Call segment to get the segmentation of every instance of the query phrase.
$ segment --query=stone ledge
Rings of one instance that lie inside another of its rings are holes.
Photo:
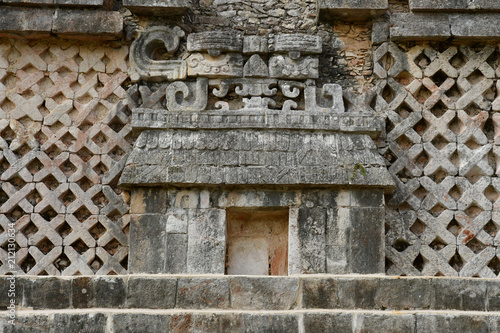
[[[500,40],[500,25],[497,24],[500,22],[500,14],[491,13],[487,14],[468,14],[404,13],[391,15],[391,25],[390,32],[391,40],[395,41],[416,40],[428,40],[443,41],[452,38],[474,41],[483,40]]]
[[[90,11],[84,10],[56,9],[29,8],[13,7],[0,7],[0,37],[45,38],[49,36],[54,35],[65,38],[112,40],[121,38],[123,29],[123,19],[120,13],[100,10],[94,10]]]
[[[482,11],[500,11],[500,2],[492,0],[474,0],[471,4],[471,0],[438,0],[440,1],[432,0],[410,0],[409,2],[411,11],[433,12],[441,11],[445,12],[459,11],[463,12]]]
[[[48,6],[56,6],[79,7],[102,7],[104,4],[104,0],[0,0],[0,5],[27,6],[41,6],[39,5]]]
[[[305,275],[282,277],[203,275],[133,275],[129,276],[87,277],[16,277],[17,303],[20,309],[79,309],[98,308],[121,309],[166,309],[189,310],[211,309],[228,310],[260,310],[265,309],[277,311],[302,310],[386,310],[387,312],[408,310],[457,311],[477,311],[481,313],[500,311],[500,281],[491,279],[459,278],[409,278],[405,277]],[[0,292],[6,295],[9,285],[8,276],[1,276]],[[0,300],[0,309],[5,310],[8,304],[7,297]],[[208,293],[211,297],[201,297],[200,293],[204,295]],[[404,294],[408,297],[399,297]]]
[[[179,15],[183,14],[186,9],[190,7],[191,3],[190,0],[123,0],[123,5],[135,13],[141,14],[170,15]]]
[[[468,332],[497,332],[500,325],[500,313],[486,314],[474,312],[453,312],[405,311],[394,313],[385,312],[341,311],[288,311],[274,312],[240,311],[236,312],[220,311],[143,311],[129,311],[94,309],[96,310],[76,311],[21,311],[16,312],[15,327],[8,323],[7,312],[0,312],[0,332],[132,332],[136,333],[147,332],[280,332],[293,333],[298,332],[389,332],[422,333],[434,332],[445,333]]]
[[[352,21],[366,20],[367,19],[385,14],[388,9],[388,0],[320,0],[319,5],[320,13],[324,18],[345,20]]]

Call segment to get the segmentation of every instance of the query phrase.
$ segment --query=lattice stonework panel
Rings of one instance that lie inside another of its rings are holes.
[[[378,88],[377,107],[379,111],[387,113],[386,140],[380,144],[380,150],[387,160],[390,172],[397,177],[397,191],[387,200],[389,205],[386,218],[386,269],[388,274],[498,277],[500,272],[500,231],[499,199],[500,187],[499,170],[500,148],[500,96],[498,92],[500,85],[499,51],[497,46],[472,47],[468,46],[420,45],[409,47],[386,42],[375,50],[375,73],[381,79]]]
[[[62,275],[123,274],[127,272],[128,234],[128,195],[117,188],[117,181],[131,147],[131,131],[125,88],[127,77],[128,47],[116,48],[74,43],[65,45],[41,41],[34,42],[2,39],[0,46],[0,275],[10,271],[6,264],[7,252],[7,223],[15,222],[16,231],[18,274],[41,275]]]

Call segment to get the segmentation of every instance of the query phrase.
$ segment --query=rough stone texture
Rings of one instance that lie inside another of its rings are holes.
[[[112,39],[121,37],[123,26],[123,21],[122,17],[118,12],[96,11],[91,12],[87,11],[65,10],[61,9],[56,11],[52,28],[52,32],[62,37],[74,35],[91,36],[95,35],[104,39]]]
[[[450,19],[448,15],[433,15],[419,14],[402,13],[391,15],[391,25],[390,32],[391,40],[395,41],[404,40],[428,40],[443,41],[451,37],[452,33],[450,29]]]
[[[231,278],[230,282],[231,286],[231,304],[233,308],[253,310],[279,310],[291,310],[297,306],[296,302],[299,285],[297,279],[276,277],[271,279],[261,278],[242,277],[240,278]]]
[[[191,5],[190,0],[156,0],[152,1],[146,0],[124,0],[122,5],[133,11],[142,14],[156,14],[160,13],[167,16],[174,15],[180,15]]]
[[[5,33],[10,33],[24,35],[28,37],[48,37],[52,28],[52,22],[53,10],[47,9],[40,9],[35,11],[29,8],[14,8],[0,7],[0,15],[2,19],[0,22],[0,36]]]
[[[166,251],[167,239],[166,226],[160,215],[132,215],[130,230],[131,228],[130,246],[129,273],[161,273],[165,271]]]
[[[365,20],[371,17],[383,15],[389,7],[388,0],[357,0],[353,1],[345,0],[320,0],[319,3],[320,11],[325,12],[336,19],[342,19],[359,21],[360,20]]]
[[[215,279],[194,278],[190,279],[184,279],[180,280],[177,289],[176,308],[183,309],[226,309],[230,307],[230,298],[229,294],[230,288],[230,282],[229,278]]]
[[[0,14],[4,18],[0,23],[0,36],[12,36],[21,35],[26,38],[39,38],[48,37],[53,34],[65,38],[96,39],[100,39],[109,40],[118,39],[122,36],[123,26],[123,19],[119,12],[103,11],[90,11],[70,9],[46,9],[36,8],[0,7]]]
[[[500,28],[497,23],[498,23],[500,16],[499,14],[483,14],[479,15],[450,15],[451,31],[452,35],[457,38],[464,38],[466,39],[472,37],[475,39],[497,39],[500,34]],[[496,9],[500,9],[500,5],[497,4],[498,8]]]
[[[410,0],[410,9],[413,11],[483,11],[500,10],[500,6],[497,2],[485,0],[445,0],[441,1],[423,0]]]
[[[126,303],[129,308],[167,309],[175,307],[176,297],[175,291],[177,287],[177,282],[175,279],[147,277],[131,277],[128,279],[127,290],[127,298]]]

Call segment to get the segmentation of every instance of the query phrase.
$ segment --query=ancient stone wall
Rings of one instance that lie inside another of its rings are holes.
[[[486,4],[438,6],[426,1],[389,1],[388,16],[372,19],[381,9],[376,6],[351,8],[361,15],[362,21],[351,22],[354,14],[335,2],[297,1],[255,1],[242,2],[226,1],[201,1],[188,5],[165,5],[162,18],[151,16],[152,6],[130,2],[122,6],[108,2],[83,2],[76,8],[50,2],[41,7],[2,6],[7,16],[30,22],[23,26],[14,26],[8,21],[2,22],[0,48],[1,183],[0,198],[1,241],[0,272],[7,273],[7,224],[15,222],[18,272],[32,275],[125,274],[127,270],[129,203],[127,192],[119,189],[117,182],[134,139],[131,129],[129,104],[158,108],[162,96],[158,85],[149,85],[140,103],[133,96],[134,85],[129,82],[128,43],[149,26],[163,24],[178,25],[187,33],[225,29],[236,34],[265,36],[282,33],[305,33],[320,36],[323,41],[318,83],[338,83],[343,87],[346,112],[370,112],[387,117],[385,133],[376,142],[398,184],[396,192],[386,197],[388,210],[386,220],[387,274],[496,277],[500,272],[500,260],[496,253],[498,217],[496,212],[499,198],[497,136],[499,54],[495,31],[478,24],[468,30],[460,29],[459,22],[493,21],[499,8]],[[98,15],[111,19],[106,27],[93,21],[94,31],[74,23]],[[176,57],[188,56],[183,43]],[[116,40],[111,42],[80,41],[85,39]],[[36,14],[40,17],[37,21],[28,20]],[[81,16],[89,10],[96,15]]]

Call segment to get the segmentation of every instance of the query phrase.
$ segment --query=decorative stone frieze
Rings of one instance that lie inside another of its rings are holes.
[[[134,273],[168,273],[221,274],[238,270],[248,253],[240,255],[238,251],[249,251],[259,257],[259,274],[344,273],[378,273],[383,271],[382,239],[383,211],[381,201],[383,190],[390,192],[394,184],[372,140],[384,129],[384,119],[372,113],[345,113],[342,89],[338,84],[316,85],[315,79],[319,77],[319,54],[322,50],[321,37],[301,34],[281,34],[268,37],[241,37],[222,31],[213,31],[187,35],[187,78],[162,76],[164,82],[156,86],[143,84],[129,92],[139,103],[132,110],[132,127],[142,131],[136,141],[120,179],[120,185],[132,190],[135,217],[131,221],[130,271]],[[281,222],[289,230],[279,235],[280,254],[269,256],[278,261],[268,266],[267,235],[255,244],[253,239],[241,239],[237,233],[226,231],[235,216],[245,216],[249,208],[256,214],[271,210],[280,212]],[[294,189],[307,186],[313,189],[301,191],[304,201],[287,201],[290,190],[269,190],[274,201],[255,204],[253,188],[283,188],[283,185]],[[353,198],[349,203],[324,202],[313,197],[317,187],[328,188],[321,193],[335,197],[339,186],[365,186],[367,193],[347,192],[342,195]],[[157,198],[175,197],[173,205],[169,204],[160,212],[149,204]],[[231,196],[237,202],[218,203],[210,199],[214,187],[225,197]],[[148,49],[148,43],[134,42],[132,57],[141,57]],[[355,251],[348,245],[359,240],[366,243]],[[227,186],[239,188],[244,192],[234,194]],[[144,80],[159,81],[160,76],[149,78],[143,75]],[[146,260],[144,251],[156,253]],[[144,187],[155,187],[151,192]]]

